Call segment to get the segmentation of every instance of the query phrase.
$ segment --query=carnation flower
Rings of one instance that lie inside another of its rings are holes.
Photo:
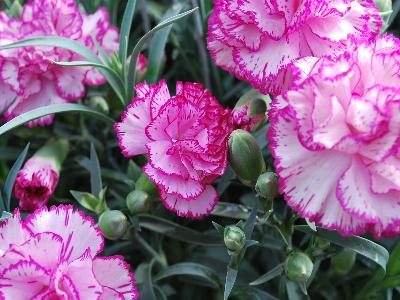
[[[373,0],[337,0],[329,1],[325,0],[317,1],[306,0],[302,1],[288,0],[215,0],[214,12],[209,20],[208,47],[215,63],[238,78],[248,82],[254,87],[259,89],[264,93],[280,94],[283,76],[282,72],[293,60],[308,56],[320,57],[324,55],[336,55],[345,49],[348,39],[352,36],[363,37],[367,38],[378,33],[382,22],[377,8]]]
[[[22,169],[17,174],[14,186],[14,195],[19,201],[19,207],[23,210],[34,210],[46,205],[53,194],[58,181],[60,169],[69,149],[68,141],[60,139],[61,140],[51,140],[36,152],[34,156],[27,161]]]
[[[68,50],[54,47],[36,47],[25,47],[0,51],[0,96],[2,100],[0,104],[0,111],[7,121],[27,111],[52,104],[59,104],[75,101],[83,97],[85,92],[85,84],[95,86],[105,83],[105,79],[98,70],[93,67],[63,67],[55,65],[50,61],[68,61],[83,60],[80,56]],[[80,12],[74,0],[30,0],[23,8],[20,18],[9,18],[4,14],[0,14],[0,46],[29,38],[41,36],[57,36],[72,39],[85,45],[97,54],[97,50],[92,40],[93,36],[108,55],[118,49],[119,41],[118,29],[110,24],[108,12],[103,8],[98,9],[93,15],[85,14]],[[27,126],[44,125],[51,124],[55,116],[49,115],[29,122]]]
[[[94,223],[93,219],[76,210],[71,206],[62,206],[53,206],[49,210],[45,207],[36,211],[27,217],[26,221],[21,220],[19,210],[15,211],[14,215],[0,225],[0,299],[10,300],[21,299],[94,299],[103,300],[138,299],[138,294],[133,275],[130,271],[130,267],[121,256],[98,257],[98,254],[103,250],[104,240],[99,229]]]
[[[214,97],[198,83],[184,83],[178,82],[176,88],[176,96],[171,97],[165,81],[161,81],[158,85],[148,85],[144,83],[136,86],[137,96],[128,107],[122,118],[121,122],[115,125],[115,129],[118,135],[119,144],[125,156],[130,157],[135,155],[147,153],[149,158],[149,163],[144,167],[144,171],[159,188],[161,199],[166,207],[181,216],[198,218],[209,214],[216,204],[217,200],[217,191],[210,185],[214,180],[223,174],[227,166],[227,143],[229,135],[233,129],[230,110],[224,110]]]
[[[269,134],[270,146],[275,158],[276,169],[280,176],[280,189],[289,205],[303,217],[315,222],[328,229],[337,229],[342,235],[362,234],[370,230],[376,238],[400,234],[400,155],[399,148],[400,124],[400,41],[393,36],[385,36],[372,41],[351,41],[349,50],[335,60],[328,57],[319,59],[311,68],[308,77],[295,83],[292,91],[288,92],[283,98],[279,97],[274,100],[273,107],[269,114],[271,125]]]

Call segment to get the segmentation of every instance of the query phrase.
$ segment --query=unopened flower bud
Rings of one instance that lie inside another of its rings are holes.
[[[108,114],[109,112],[109,106],[107,102],[103,97],[98,96],[94,96],[89,99],[89,104],[88,102],[89,107],[90,107],[96,110],[105,114]]]
[[[234,225],[225,227],[224,232],[224,242],[227,249],[230,255],[239,253],[245,245],[246,243],[246,237],[244,232],[240,227]]]
[[[19,201],[19,207],[23,210],[34,210],[42,207],[46,205],[54,192],[59,178],[59,175],[62,164],[66,157],[69,150],[69,144],[67,140],[63,139],[51,139],[30,158],[26,162],[23,168],[18,172],[14,186],[14,195]]]
[[[260,174],[265,171],[265,164],[261,150],[256,140],[249,132],[240,129],[236,129],[238,130],[233,131],[229,138],[229,160],[232,167],[238,176],[243,180],[252,182],[256,181]]]
[[[158,194],[158,190],[154,183],[153,183],[145,173],[142,173],[138,179],[137,180],[135,185],[135,189],[143,191],[147,193],[151,196],[155,196]]]
[[[331,265],[335,273],[339,275],[345,275],[349,273],[353,267],[355,263],[356,259],[356,253],[353,251],[348,249],[344,249],[331,258]]]
[[[313,269],[313,263],[307,254],[300,252],[294,252],[290,254],[286,261],[285,268],[286,273],[289,279],[296,282],[301,283],[305,283],[310,277],[312,273]]]
[[[117,210],[110,210],[104,212],[99,218],[98,224],[101,229],[104,236],[108,239],[112,240],[116,240],[122,237],[125,233],[128,227],[128,223],[127,218],[123,213]]]
[[[151,204],[151,200],[149,194],[141,190],[134,190],[127,195],[126,202],[127,206],[131,214],[137,214],[146,212],[150,210]]]
[[[256,183],[255,188],[257,194],[263,198],[269,199],[273,199],[279,194],[278,181],[278,177],[276,173],[270,172],[266,172],[259,176]]]

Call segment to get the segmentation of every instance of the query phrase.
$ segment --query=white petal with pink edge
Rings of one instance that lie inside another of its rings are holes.
[[[45,207],[36,211],[27,217],[26,222],[27,227],[34,233],[52,232],[60,236],[63,240],[64,245],[63,252],[63,258],[70,262],[82,256],[89,247],[90,251],[90,255],[93,257],[102,251],[104,240],[100,229],[95,224],[92,218],[84,215],[83,212],[74,210],[73,206],[60,205],[59,207],[53,206],[49,209]],[[83,235],[79,234],[82,232],[86,233]]]
[[[160,197],[164,204],[169,210],[173,211],[180,216],[194,218],[194,219],[209,215],[214,208],[217,203],[218,195],[215,189],[210,185],[205,188],[204,192],[200,194],[197,198],[191,199],[182,199],[181,197],[169,194],[162,191]]]
[[[120,147],[123,153],[127,157],[131,157],[137,155],[142,154],[147,152],[146,145],[150,140],[145,133],[146,126],[151,122],[150,109],[150,103],[146,100],[137,98],[128,106],[122,118],[120,123],[116,123],[114,127],[118,137]]]
[[[120,297],[115,299],[123,299],[128,300],[137,299],[139,294],[136,288],[135,284],[135,280],[130,270],[130,266],[124,261],[123,257],[119,256],[111,256],[107,257],[98,257],[93,260],[93,271],[95,276],[97,280],[103,287],[104,291],[100,298],[102,300],[112,299],[107,297],[108,294]]]
[[[162,173],[161,171],[154,168],[149,164],[146,164],[143,170],[156,185],[160,186],[162,190],[169,194],[173,194],[185,199],[192,199],[196,198],[203,192],[205,188],[203,184],[196,180],[188,178],[184,178],[180,176],[176,175],[167,175]]]

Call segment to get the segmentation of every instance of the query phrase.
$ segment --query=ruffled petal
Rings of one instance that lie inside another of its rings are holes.
[[[93,271],[97,280],[103,287],[103,293],[98,300],[118,299],[133,300],[138,299],[139,293],[136,287],[134,277],[130,270],[130,266],[125,262],[123,257],[119,256],[111,256],[107,257],[99,257],[94,259],[93,264]]]
[[[85,88],[83,83],[85,78],[86,71],[84,69],[77,67],[66,67],[60,68],[56,71],[56,85],[58,94],[62,97],[68,100],[74,100],[81,99],[85,94]]]
[[[19,245],[23,243],[30,238],[32,234],[30,230],[26,227],[23,221],[21,220],[19,211],[20,210],[16,209],[13,215],[6,220],[0,223],[0,257],[8,250],[11,245]]]
[[[45,207],[36,211],[27,217],[26,222],[26,226],[34,233],[51,232],[57,234],[62,238],[64,246],[63,251],[63,255],[64,259],[70,262],[82,256],[89,247],[90,251],[90,255],[93,257],[102,251],[104,241],[100,230],[95,224],[92,218],[85,216],[82,212],[74,210],[73,206],[60,205],[59,207],[53,206],[49,209]],[[84,235],[78,234],[84,231]]]
[[[131,157],[137,155],[142,154],[147,152],[146,145],[150,140],[145,133],[145,129],[151,121],[150,103],[145,99],[137,98],[129,105],[123,115],[120,123],[116,123],[114,126],[119,141],[119,145],[123,154],[127,157]]]
[[[19,245],[12,245],[0,260],[0,265],[2,268],[6,268],[22,260],[29,261],[33,261],[42,267],[49,273],[57,266],[61,256],[63,245],[61,237],[56,234],[49,232],[43,232],[35,235],[25,242]]]
[[[148,164],[142,169],[156,185],[160,186],[162,190],[169,194],[176,195],[185,199],[192,199],[197,197],[203,192],[205,188],[203,184],[199,181],[188,178],[184,178],[180,176],[176,175],[169,175],[165,174],[154,168],[149,164]]]
[[[39,265],[33,261],[21,261],[2,271],[0,278],[0,284],[1,294],[5,299],[20,300],[32,299],[46,289],[50,280],[50,275]]]
[[[187,217],[195,219],[203,217],[209,215],[214,208],[217,203],[218,195],[216,191],[213,187],[209,185],[205,189],[200,195],[195,198],[191,199],[182,199],[181,197],[161,192],[160,196],[166,208],[170,210],[175,212],[178,216]]]

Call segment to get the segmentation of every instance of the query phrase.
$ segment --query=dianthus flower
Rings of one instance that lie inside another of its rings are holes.
[[[239,78],[248,82],[254,87],[265,93],[280,94],[284,78],[284,70],[293,60],[308,56],[322,57],[324,55],[337,55],[346,48],[347,40],[352,36],[368,38],[379,33],[382,22],[379,15],[379,11],[373,0],[301,0],[215,0],[213,13],[209,20],[208,47],[215,64]]]
[[[181,216],[198,218],[209,214],[216,204],[217,200],[217,193],[210,183],[223,174],[227,166],[227,143],[229,135],[233,128],[230,111],[223,109],[214,97],[198,83],[184,83],[178,82],[176,86],[176,96],[171,97],[166,83],[162,81],[157,85],[148,85],[144,83],[136,86],[137,96],[128,107],[122,118],[121,122],[115,125],[115,129],[118,135],[120,148],[125,156],[129,157],[140,154],[148,153],[149,163],[144,167],[144,171],[158,187],[160,192],[160,197],[166,207]]]
[[[274,100],[273,107],[269,113],[271,128],[269,133],[270,147],[275,158],[275,165],[280,177],[280,189],[289,205],[303,217],[308,218],[326,228],[337,230],[344,235],[362,234],[369,230],[377,237],[398,235],[400,231],[400,154],[399,150],[400,124],[400,41],[393,36],[385,36],[372,41],[351,41],[349,50],[335,59],[327,57],[319,59],[310,69],[310,73],[303,81],[299,80],[295,82],[292,90]]]
[[[94,223],[93,219],[76,210],[71,206],[62,206],[53,206],[49,210],[45,207],[36,211],[27,217],[26,221],[21,220],[19,210],[15,211],[14,215],[0,225],[0,299],[8,300],[25,299],[67,299],[130,300],[138,298],[138,292],[129,266],[121,256],[98,257],[103,248],[104,240],[100,230]]]
[[[0,51],[0,111],[5,119],[9,120],[27,111],[52,104],[60,104],[78,100],[84,96],[85,90],[85,85],[95,86],[105,83],[105,79],[98,70],[93,67],[63,67],[55,65],[52,61],[66,61],[83,60],[80,56],[68,50],[55,47],[44,47],[34,46]],[[57,36],[71,39],[81,43],[96,53],[98,52],[92,39],[93,36],[108,55],[118,50],[119,40],[118,29],[110,24],[108,12],[103,8],[98,9],[94,14],[86,14],[80,12],[74,0],[32,0],[23,6],[20,18],[8,18],[4,13],[0,13],[0,46],[26,39],[41,36]],[[49,115],[30,122],[27,126],[44,125],[51,124],[55,116]]]

